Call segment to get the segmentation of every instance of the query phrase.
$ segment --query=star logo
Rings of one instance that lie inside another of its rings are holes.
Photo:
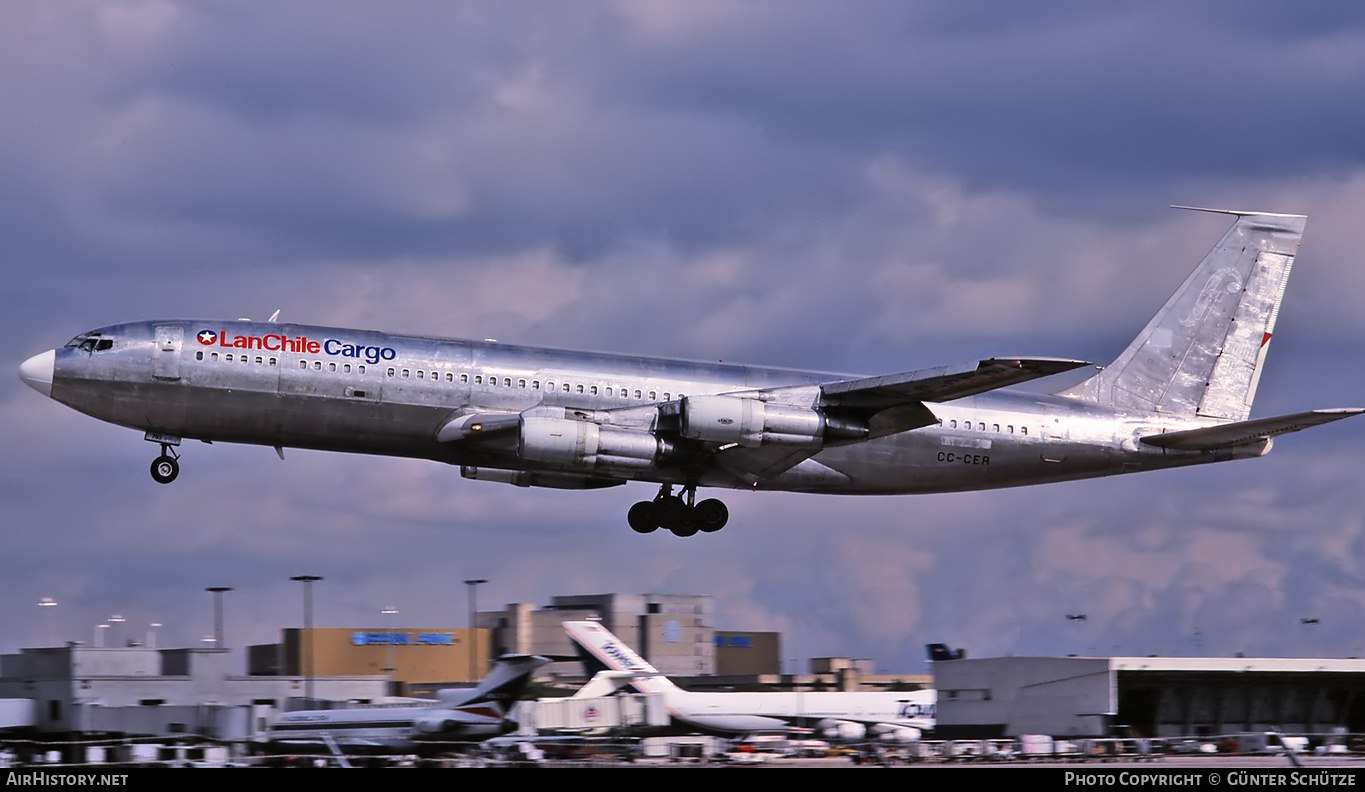
[[[198,333],[197,338],[202,345],[213,345],[217,339],[217,333],[212,330],[205,330]]]

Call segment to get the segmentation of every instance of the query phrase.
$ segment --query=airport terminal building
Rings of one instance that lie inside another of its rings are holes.
[[[1058,737],[1193,736],[1276,730],[1294,733],[1365,732],[1365,659],[1143,657],[1017,657],[968,659],[942,652],[932,661],[932,674],[876,674],[871,660],[813,659],[808,674],[782,673],[780,634],[715,628],[715,604],[710,596],[678,594],[605,594],[554,597],[545,607],[520,602],[477,614],[476,627],[337,627],[282,630],[280,643],[248,648],[246,664],[228,649],[101,648],[72,645],[0,655],[0,729],[40,735],[178,734],[239,741],[257,740],[270,720],[286,710],[329,706],[303,704],[311,686],[314,698],[340,706],[389,703],[398,695],[428,695],[438,688],[467,686],[485,674],[490,659],[504,653],[576,655],[562,622],[596,619],[683,687],[698,690],[912,690],[932,686],[938,690],[937,739],[981,739],[1040,734]],[[581,663],[565,662],[546,667],[566,691],[586,680]]]
[[[246,676],[230,671],[234,655],[227,649],[160,649],[141,647],[112,648],[68,646],[53,648],[23,649],[20,653],[0,656],[0,700],[6,700],[4,727],[44,735],[137,734],[198,736],[224,740],[248,740],[263,733],[269,721],[306,695],[311,685],[314,698],[338,701],[381,701],[385,695],[384,676],[335,676],[310,679],[300,676]]]

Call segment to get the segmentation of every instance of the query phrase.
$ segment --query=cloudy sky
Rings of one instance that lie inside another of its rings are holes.
[[[10,367],[93,326],[149,318],[263,318],[280,308],[286,321],[851,372],[886,373],[1011,353],[1110,361],[1225,230],[1228,218],[1167,209],[1172,203],[1309,214],[1308,228],[1253,416],[1365,403],[1365,12],[1355,4],[998,2],[210,2],[15,2],[0,4],[0,348]],[[190,645],[212,629],[207,585],[228,585],[229,642],[266,642],[301,619],[295,574],[316,574],[319,624],[363,626],[392,604],[412,626],[465,624],[464,577],[488,578],[480,603],[545,602],[555,593],[714,593],[720,629],[782,630],[785,656],[872,656],[882,670],[920,672],[926,641],[965,646],[973,656],[1059,653],[1365,655],[1365,418],[1282,438],[1270,457],[1221,466],[987,493],[857,499],[772,493],[730,492],[731,524],[717,536],[634,535],[623,521],[629,503],[653,495],[645,484],[579,494],[468,481],[437,463],[246,447],[186,445],[180,480],[161,487],[146,474],[155,446],[40,397],[11,375],[0,380],[0,650],[91,637],[97,623],[120,612],[129,638],[159,620],[163,644]]]

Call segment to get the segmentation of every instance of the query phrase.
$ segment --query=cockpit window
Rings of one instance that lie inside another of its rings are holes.
[[[114,339],[102,338],[100,333],[85,333],[75,337],[64,346],[68,348],[79,348],[89,353],[96,351],[104,351],[112,348],[114,344]]]

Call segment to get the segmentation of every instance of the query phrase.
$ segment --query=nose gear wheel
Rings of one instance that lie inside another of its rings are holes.
[[[162,454],[151,463],[150,472],[153,479],[157,482],[163,484],[169,484],[177,478],[179,471],[178,459],[172,446],[165,444],[161,444]]]

